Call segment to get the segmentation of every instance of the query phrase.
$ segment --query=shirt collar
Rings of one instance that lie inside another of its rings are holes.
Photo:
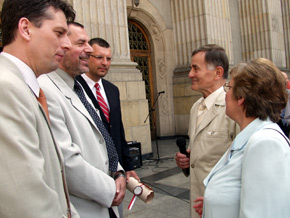
[[[37,79],[34,73],[30,67],[18,58],[8,53],[4,52],[3,52],[0,54],[4,56],[7,58],[11,61],[16,65],[23,76],[24,78],[24,80],[36,96],[37,97],[39,97],[39,93],[40,89]]]
[[[261,129],[267,125],[273,123],[268,117],[265,121],[264,121],[258,118],[256,118],[256,119],[246,126],[236,137],[233,143],[231,150],[238,150],[243,148],[253,133]]]
[[[213,106],[216,101],[216,100],[220,94],[223,90],[223,87],[222,86],[216,90],[204,99],[204,102],[206,106],[207,110],[208,110]]]
[[[90,78],[85,74],[83,74],[81,75],[88,85],[91,90],[94,90],[95,89],[94,85],[95,87],[96,82]],[[99,84],[100,88],[100,90],[104,90],[103,84],[102,83],[102,79],[100,79],[97,83]]]
[[[74,89],[74,85],[75,81],[74,78],[73,78],[66,72],[60,68],[59,67],[56,71],[56,72],[63,80],[73,91]]]

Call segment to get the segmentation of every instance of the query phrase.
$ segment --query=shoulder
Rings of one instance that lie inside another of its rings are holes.
[[[265,149],[269,151],[273,149],[278,150],[289,150],[289,145],[287,139],[283,137],[284,136],[280,134],[283,134],[277,125],[273,123],[267,127],[260,130],[254,133],[253,134],[249,139],[248,144],[246,149],[247,151],[256,149],[259,150],[265,150]]]
[[[102,79],[102,82],[105,87],[110,87],[111,88],[118,89],[118,87],[109,81],[105,79]]]
[[[103,84],[105,91],[107,95],[113,98],[119,98],[119,94],[120,95],[118,87],[112,83],[104,79],[102,79]]]
[[[226,93],[223,91],[221,91],[217,97],[215,103],[216,106],[223,106],[221,107],[225,106],[225,97]]]
[[[48,75],[54,75],[55,72],[50,72],[52,73],[46,74],[39,76],[37,80],[38,80],[39,84],[40,85],[42,89],[47,87],[51,87],[53,86],[53,82],[52,78]]]
[[[38,78],[39,86],[46,92],[55,93],[53,94],[61,93],[66,94],[72,91],[71,89],[65,81],[54,71],[48,74],[42,75]]]
[[[0,55],[0,76],[1,80],[0,81],[2,84],[7,83],[13,85],[14,83],[16,87],[18,82],[25,84],[26,84],[22,75],[16,65],[8,59],[7,58]]]
[[[26,125],[35,122],[35,114],[39,112],[39,107],[35,96],[26,83],[23,78],[19,76],[14,74],[10,74],[4,77],[1,73],[0,78],[0,95],[1,109],[0,111],[2,123],[6,118],[6,122],[12,123],[16,120],[8,118],[13,114],[13,117],[17,117],[17,120],[25,120],[25,122],[20,124]],[[1,67],[0,70],[1,72]]]
[[[32,92],[21,74],[17,68],[14,64],[10,64],[12,68],[9,68],[1,66],[0,69],[0,85],[1,99],[7,98],[11,100],[16,99],[21,100],[22,98],[26,98],[26,101],[28,96],[35,100],[35,98]]]

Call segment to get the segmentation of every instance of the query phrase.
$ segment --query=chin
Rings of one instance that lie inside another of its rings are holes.
[[[197,86],[194,84],[192,84],[191,89],[194,91],[199,91]]]
[[[56,70],[58,67],[58,63],[54,65],[51,65],[49,69],[48,68],[48,73],[49,73]]]
[[[84,68],[86,67],[82,68],[79,70],[80,74],[86,73],[89,72],[89,68]]]
[[[229,114],[226,110],[225,114],[231,119],[235,121],[237,120],[234,119],[233,118],[230,113]]]

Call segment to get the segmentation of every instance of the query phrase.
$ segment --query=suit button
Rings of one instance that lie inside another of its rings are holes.
[[[194,168],[196,166],[193,164],[191,164],[191,167]]]
[[[102,139],[100,139],[99,142],[100,144],[104,144],[104,140]]]
[[[108,165],[108,161],[106,159],[105,164]]]

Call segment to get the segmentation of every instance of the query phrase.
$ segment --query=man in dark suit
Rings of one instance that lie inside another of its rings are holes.
[[[100,115],[104,124],[106,128],[109,132],[115,144],[118,154],[120,163],[126,172],[127,179],[130,177],[134,177],[139,180],[139,178],[136,173],[133,169],[132,160],[129,154],[129,149],[125,137],[121,114],[121,109],[120,105],[119,92],[118,87],[103,78],[107,73],[110,67],[112,59],[111,54],[111,49],[109,43],[105,40],[101,38],[92,38],[89,42],[92,47],[94,51],[90,56],[89,63],[89,72],[77,77],[77,79],[82,85],[84,89],[88,95],[91,99],[95,107],[100,111]],[[99,88],[100,94],[105,102],[106,106],[98,99],[97,95],[97,91],[96,84],[99,84]],[[105,113],[103,108],[107,106],[108,114]]]
[[[133,177],[139,180],[139,178],[136,173],[133,169],[132,159],[129,155],[129,149],[125,137],[121,114],[120,100],[119,95],[119,91],[117,87],[110,82],[102,78],[107,75],[112,60],[111,53],[111,49],[109,43],[105,40],[101,38],[92,38],[89,42],[93,49],[93,53],[91,53],[89,61],[89,72],[76,77],[79,82],[80,82],[87,94],[90,98],[95,107],[99,110],[101,118],[106,128],[110,134],[115,144],[117,151],[120,163],[126,172],[127,182],[129,177]],[[120,217],[122,217],[122,206],[119,206]]]

